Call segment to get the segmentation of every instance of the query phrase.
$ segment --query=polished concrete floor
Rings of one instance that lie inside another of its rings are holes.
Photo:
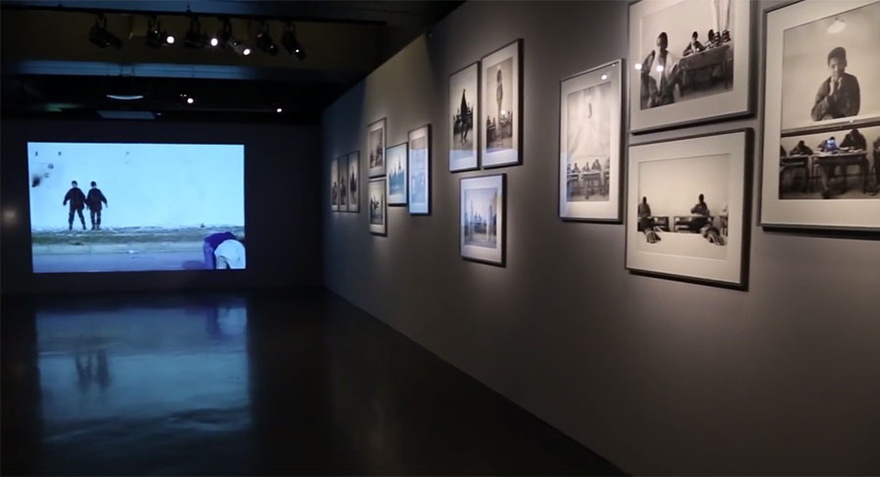
[[[319,289],[238,294],[126,294],[2,299],[2,475],[153,475],[361,474],[579,474],[620,475],[617,468],[368,315],[330,293]]]

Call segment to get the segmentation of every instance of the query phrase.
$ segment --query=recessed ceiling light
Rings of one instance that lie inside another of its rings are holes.
[[[188,97],[186,101],[187,101],[188,104],[193,104],[195,100],[193,99],[195,98],[189,97]]]

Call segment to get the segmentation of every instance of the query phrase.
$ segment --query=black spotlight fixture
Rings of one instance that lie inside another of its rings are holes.
[[[295,55],[299,60],[303,60],[307,57],[305,50],[297,38],[295,26],[289,21],[285,24],[281,39],[281,42],[284,48],[291,54]]]
[[[107,21],[103,14],[99,14],[96,18],[95,23],[91,28],[88,35],[90,42],[101,48],[112,47],[118,49],[122,48],[122,40],[108,31],[107,28]]]
[[[161,24],[155,16],[150,16],[148,19],[148,26],[146,34],[146,44],[151,47],[158,48],[166,44],[173,44],[175,41],[175,37],[161,28]]]
[[[191,48],[203,48],[207,46],[209,41],[207,34],[201,33],[201,25],[199,19],[195,16],[191,18],[189,29],[186,34],[184,40],[184,46]]]
[[[212,47],[226,47],[232,38],[232,26],[230,20],[227,18],[221,18],[221,27],[217,34],[212,37],[209,42]]]
[[[255,42],[257,47],[263,51],[273,56],[277,55],[279,49],[277,45],[270,35],[268,25],[265,21],[261,21],[260,27],[257,33]]]

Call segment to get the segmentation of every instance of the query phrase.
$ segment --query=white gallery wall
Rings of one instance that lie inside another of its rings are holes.
[[[755,225],[759,203],[759,166],[753,169],[751,241],[747,292],[634,275],[624,270],[624,224],[563,223],[557,216],[559,79],[627,55],[627,2],[468,2],[369,76],[324,113],[324,197],[328,199],[331,158],[361,149],[362,189],[366,186],[366,126],[387,117],[388,145],[404,142],[409,129],[432,123],[432,216],[410,217],[405,207],[389,207],[387,238],[369,235],[367,214],[330,212],[329,200],[324,200],[324,281],[329,288],[632,474],[772,474],[791,473],[878,474],[880,468],[880,244],[875,237],[850,237],[765,231]],[[523,38],[523,165],[483,172],[448,173],[448,75],[517,38]],[[458,243],[459,183],[462,178],[494,173],[507,173],[507,265],[503,268],[461,260]],[[757,115],[741,120],[628,138],[632,143],[746,127],[756,129],[755,164],[760,165],[760,122]],[[754,36],[757,87],[760,92],[761,27]],[[762,24],[762,10],[776,2],[755,2],[754,23]]]

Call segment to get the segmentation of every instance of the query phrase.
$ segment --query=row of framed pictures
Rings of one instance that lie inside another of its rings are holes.
[[[368,190],[371,231],[384,231],[385,210],[387,206],[408,206],[410,215],[430,215],[430,195],[430,164],[431,128],[429,124],[408,132],[408,141],[385,149],[384,145],[385,129],[385,118],[371,125],[368,137],[369,167],[370,178]],[[360,152],[356,151],[332,160],[330,176],[331,211],[359,212],[360,162]],[[375,193],[380,182],[383,187],[381,194]]]

